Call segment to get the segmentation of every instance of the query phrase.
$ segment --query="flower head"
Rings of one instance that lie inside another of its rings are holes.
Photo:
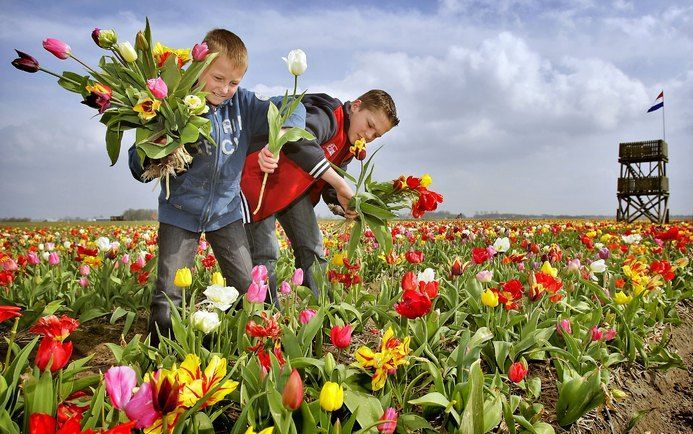
[[[328,381],[323,386],[320,393],[319,400],[321,407],[326,411],[331,412],[340,409],[343,404],[343,397],[344,393],[343,388],[340,384]]]
[[[307,68],[307,61],[306,54],[300,49],[296,49],[290,51],[287,56],[282,58],[286,63],[288,69],[290,73],[296,76],[299,76],[304,73]]]
[[[133,109],[143,121],[148,121],[156,116],[162,102],[158,100],[153,100],[148,97],[143,97],[138,100],[138,102],[133,108]]]
[[[34,73],[38,71],[40,66],[38,61],[33,57],[25,53],[18,50],[15,50],[19,57],[12,61],[12,65],[16,68],[25,72]]]
[[[204,60],[207,56],[209,52],[209,50],[208,46],[206,42],[203,42],[199,44],[195,44],[192,50],[192,57],[194,61],[199,62]]]
[[[70,46],[62,41],[52,38],[48,38],[43,41],[43,47],[57,57],[62,60],[66,59],[70,56],[71,52]]]
[[[103,29],[95,28],[91,34],[92,38],[98,47],[105,49],[109,49],[113,47],[117,42],[117,33],[112,29],[107,30]]]
[[[155,78],[147,80],[147,86],[150,91],[155,98],[162,99],[166,98],[168,94],[168,88],[164,80],[160,77]]]
[[[518,383],[524,379],[528,371],[527,367],[524,363],[520,362],[514,362],[510,367],[508,371],[508,377],[513,383]]]

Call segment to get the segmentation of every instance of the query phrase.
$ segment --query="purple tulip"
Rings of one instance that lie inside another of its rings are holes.
[[[129,366],[110,367],[104,376],[106,390],[113,406],[119,410],[124,410],[126,406],[130,401],[133,395],[133,390],[137,384],[136,372]]]
[[[34,252],[29,252],[27,255],[27,260],[29,264],[34,265],[38,265],[40,262],[40,257]]]
[[[609,258],[610,254],[610,252],[608,248],[604,247],[605,248],[600,249],[598,253],[598,257],[605,260]]]
[[[203,61],[209,53],[209,49],[206,42],[202,42],[201,44],[195,44],[195,45],[192,50],[192,56],[194,61]]]
[[[43,41],[43,47],[57,57],[63,60],[68,58],[71,53],[71,49],[69,45],[57,39],[52,38],[48,38]]]
[[[125,407],[125,412],[128,418],[132,421],[137,421],[135,427],[139,429],[145,428],[151,426],[159,416],[159,413],[154,409],[152,389],[150,384],[148,382],[144,382]]]
[[[147,86],[151,92],[154,97],[158,99],[163,99],[167,96],[168,92],[168,88],[164,80],[160,77],[155,78],[147,80]]]
[[[12,61],[12,65],[16,68],[23,71],[31,73],[36,73],[39,69],[39,64],[37,60],[33,57],[25,53],[18,50],[14,50],[17,52],[18,58]]]

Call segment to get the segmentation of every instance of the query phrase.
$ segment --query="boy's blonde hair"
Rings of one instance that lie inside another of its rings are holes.
[[[204,39],[210,51],[218,53],[224,56],[228,59],[237,67],[247,68],[248,64],[248,54],[246,46],[238,36],[229,30],[217,28],[212,30],[207,33]]]
[[[375,110],[382,110],[390,121],[393,127],[398,125],[399,121],[397,115],[395,103],[390,95],[385,91],[377,89],[373,89],[365,93],[358,98],[361,102],[361,107],[374,111]]]

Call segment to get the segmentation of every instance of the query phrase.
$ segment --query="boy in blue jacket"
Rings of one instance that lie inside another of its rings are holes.
[[[251,283],[252,260],[244,226],[240,189],[241,175],[249,144],[253,137],[267,136],[267,115],[269,100],[239,87],[248,65],[247,49],[240,38],[228,30],[216,29],[209,32],[204,39],[210,51],[219,53],[217,57],[199,77],[210,109],[206,115],[211,121],[216,147],[203,139],[192,147],[193,161],[186,172],[170,179],[168,200],[163,188],[159,196],[158,218],[159,222],[158,241],[159,252],[156,285],[152,299],[149,326],[152,345],[158,345],[157,327],[162,336],[170,335],[171,315],[167,295],[177,307],[181,304],[181,289],[173,285],[176,271],[193,265],[200,235],[204,232],[218,260],[223,277],[243,295]],[[134,177],[140,181],[149,161],[141,162],[133,145],[129,151],[130,168]],[[305,127],[305,108],[301,104],[287,121],[285,127]],[[278,106],[281,102],[281,96],[273,100]]]

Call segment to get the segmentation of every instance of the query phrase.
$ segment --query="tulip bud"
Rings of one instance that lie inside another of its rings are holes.
[[[521,362],[514,362],[510,367],[508,371],[508,378],[513,382],[518,383],[523,380],[527,373],[529,369]]]
[[[92,33],[92,38],[98,47],[105,49],[109,49],[113,47],[117,42],[117,34],[114,29],[104,30],[95,27]]]
[[[57,252],[50,252],[48,256],[48,261],[49,265],[56,265],[61,261]]]
[[[305,325],[306,324],[312,320],[312,318],[316,316],[316,311],[311,309],[304,309],[299,315],[299,319],[301,323]]]
[[[326,411],[331,412],[337,410],[341,408],[343,404],[343,387],[336,383],[327,381],[324,385],[320,393],[319,400],[321,407]]]
[[[378,421],[382,422],[377,426],[379,434],[392,434],[396,431],[398,415],[395,409],[390,407],[385,410],[383,414]]]
[[[221,323],[217,313],[215,312],[201,311],[197,311],[192,314],[191,318],[191,322],[194,327],[198,330],[202,331],[206,334],[211,332],[215,330]]]
[[[190,269],[186,267],[179,269],[176,272],[174,280],[174,285],[180,287],[189,287],[192,283],[192,274]]]
[[[31,73],[36,73],[39,69],[39,64],[37,60],[33,57],[25,53],[18,50],[14,50],[17,52],[18,58],[12,61],[12,65],[16,68],[23,71]]]
[[[292,282],[293,284],[298,286],[303,284],[304,277],[304,273],[302,268],[297,268],[294,273],[292,277]]]
[[[195,44],[195,45],[192,50],[192,54],[193,60],[199,62],[204,60],[207,56],[209,52],[209,50],[208,46],[206,42],[202,42],[201,44]]]
[[[352,331],[351,325],[346,325],[344,326],[333,326],[330,335],[332,344],[336,347],[340,349],[344,349],[350,346]]]
[[[43,41],[43,47],[57,57],[62,60],[67,59],[71,53],[71,49],[69,45],[57,39],[52,38],[48,38]]]
[[[281,284],[280,288],[280,292],[283,294],[290,294],[291,292],[291,286],[288,282],[284,281]]]
[[[601,340],[603,336],[603,332],[596,326],[594,326],[591,330],[591,340],[593,341],[597,341]]]
[[[301,49],[297,49],[289,52],[286,58],[282,58],[286,63],[290,73],[296,76],[299,76],[304,73],[307,68],[307,63],[306,54]]]
[[[149,49],[149,44],[143,32],[139,31],[136,36],[135,48],[138,50],[145,51]]]
[[[226,286],[224,278],[220,272],[214,272],[211,279],[211,285],[224,287]]]
[[[298,371],[294,368],[291,373],[288,380],[285,385],[282,395],[282,403],[289,409],[293,411],[299,409],[302,403],[304,396],[304,389],[302,381]]]
[[[123,42],[121,43],[117,43],[115,46],[120,54],[126,62],[131,63],[137,60],[138,57],[136,52],[132,46],[130,42]]]
[[[334,358],[332,354],[331,353],[327,353],[325,357],[325,361],[324,370],[326,377],[330,377],[332,373],[336,366],[336,363]]]
[[[164,80],[160,77],[155,78],[147,80],[147,86],[150,91],[155,98],[162,99],[166,98],[168,92],[168,88]]]

